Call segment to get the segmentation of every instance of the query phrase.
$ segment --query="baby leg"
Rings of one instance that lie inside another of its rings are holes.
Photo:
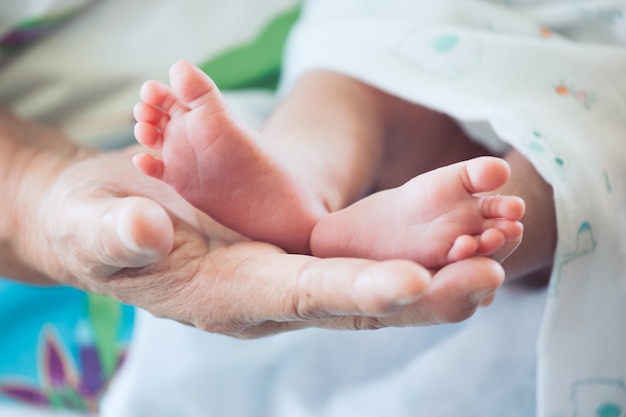
[[[146,174],[163,180],[172,186],[191,203],[223,224],[254,239],[269,241],[293,252],[308,252],[309,236],[314,224],[326,212],[323,204],[298,176],[298,170],[289,168],[293,162],[263,140],[259,134],[237,121],[227,108],[221,95],[213,81],[197,68],[186,62],[178,62],[170,71],[170,87],[150,80],[141,89],[142,102],[136,105],[134,115],[138,122],[135,128],[135,136],[140,143],[161,153],[163,160],[157,159],[147,152],[134,157],[135,165]]]
[[[403,258],[411,259],[429,268],[436,268],[477,254],[488,255],[499,249],[507,241],[520,239],[524,230],[520,221],[525,209],[524,201],[517,197],[505,196],[480,197],[475,194],[493,191],[506,183],[510,174],[509,165],[502,159],[490,157],[481,157],[440,168],[415,177],[400,187],[378,192],[324,218],[316,226],[312,234],[311,245],[313,254],[319,256],[351,256],[378,259]]]

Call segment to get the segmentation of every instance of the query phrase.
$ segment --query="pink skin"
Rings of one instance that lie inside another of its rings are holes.
[[[179,62],[172,67],[170,74],[171,87],[154,81],[145,83],[141,91],[141,102],[136,105],[134,113],[137,123],[134,134],[140,143],[162,154],[162,161],[147,153],[137,155],[133,162],[143,173],[169,183],[188,201],[223,224],[253,239],[271,242],[292,252],[312,253],[318,256],[354,256],[378,259],[405,258],[417,261],[426,267],[434,268],[476,255],[489,255],[501,249],[508,242],[519,242],[523,229],[519,219],[524,215],[524,202],[516,197],[481,197],[474,194],[491,192],[505,184],[511,174],[507,163],[497,158],[483,157],[441,168],[416,177],[399,187],[376,193],[329,215],[329,205],[314,190],[324,189],[314,175],[306,172],[306,162],[294,161],[295,157],[237,121],[227,108],[220,93],[210,78],[189,63]]]
[[[4,242],[0,255],[0,275],[25,282],[43,285],[69,285],[143,308],[155,315],[195,326],[206,331],[243,338],[251,338],[310,327],[354,330],[428,325],[461,321],[471,316],[479,304],[487,304],[504,279],[504,269],[491,259],[476,257],[454,263],[433,273],[407,260],[378,261],[340,258],[321,259],[308,256],[286,254],[277,247],[261,242],[250,242],[209,222],[162,181],[143,175],[129,163],[130,156],[138,152],[138,146],[114,152],[98,153],[75,144],[59,130],[22,119],[0,110],[0,175],[2,185],[12,197],[0,200],[0,241]]]
[[[489,192],[505,184],[510,175],[509,165],[500,158],[481,157],[439,168],[415,177],[399,187],[378,192],[362,199],[344,209],[331,213],[317,224],[312,234],[311,245],[316,256],[353,256],[379,260],[395,258],[411,259],[429,268],[434,268],[478,254],[492,254],[508,241],[515,241],[521,238],[523,231],[521,223],[510,219],[520,219],[524,212],[523,200],[511,197],[476,196],[477,193]],[[363,242],[357,246],[353,242]]]

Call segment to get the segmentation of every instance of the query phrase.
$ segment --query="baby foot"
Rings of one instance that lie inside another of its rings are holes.
[[[481,157],[434,170],[418,176],[399,187],[378,192],[324,218],[314,228],[311,240],[312,253],[319,257],[336,256],[361,257],[375,259],[405,258],[413,260],[429,268],[438,268],[455,261],[477,255],[491,255],[508,243],[522,238],[523,226],[519,221],[524,214],[525,204],[521,198],[510,196],[476,196],[477,193],[492,192],[506,183],[511,172],[505,160],[491,157]]]
[[[221,223],[251,238],[270,242],[293,252],[308,253],[310,232],[317,221],[326,211],[321,201],[300,182],[296,174],[287,168],[288,164],[277,152],[272,152],[257,134],[236,120],[226,107],[223,97],[212,80],[196,67],[186,62],[177,62],[170,70],[170,87],[154,81],[145,82],[141,90],[141,102],[135,106],[134,115],[136,119],[135,136],[140,143],[161,153],[163,160],[157,159],[146,152],[133,158],[135,165],[146,174],[160,179],[171,185],[189,202]]]

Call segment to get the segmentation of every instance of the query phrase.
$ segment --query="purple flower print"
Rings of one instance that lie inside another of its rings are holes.
[[[61,343],[53,331],[47,330],[45,334],[39,362],[41,363],[42,383],[41,387],[28,386],[22,382],[8,381],[0,384],[0,395],[11,398],[17,401],[40,407],[49,407],[55,409],[70,409],[80,411],[96,411],[100,395],[106,386],[107,378],[103,375],[99,352],[93,343],[79,345],[79,358],[81,367],[79,373],[72,359],[61,347]],[[124,354],[120,353],[118,360],[122,360]]]

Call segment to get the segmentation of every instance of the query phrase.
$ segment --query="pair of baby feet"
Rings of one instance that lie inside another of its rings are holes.
[[[271,242],[291,252],[310,253],[322,257],[359,257],[375,259],[406,258],[434,269],[475,255],[494,255],[521,240],[523,229],[520,220],[524,212],[524,202],[518,197],[476,194],[493,192],[508,181],[510,170],[506,162],[495,157],[482,157],[450,165],[418,176],[399,187],[374,193],[339,211],[328,213],[322,200],[293,168],[293,161],[286,161],[283,154],[273,151],[260,135],[236,120],[229,111],[220,92],[209,77],[186,61],[171,66],[169,86],[153,81],[146,82],[141,90],[141,102],[133,109],[136,120],[135,135],[140,143],[161,153],[161,160],[146,152],[133,158],[135,165],[146,174],[167,182],[192,204],[223,224],[253,239]]]

